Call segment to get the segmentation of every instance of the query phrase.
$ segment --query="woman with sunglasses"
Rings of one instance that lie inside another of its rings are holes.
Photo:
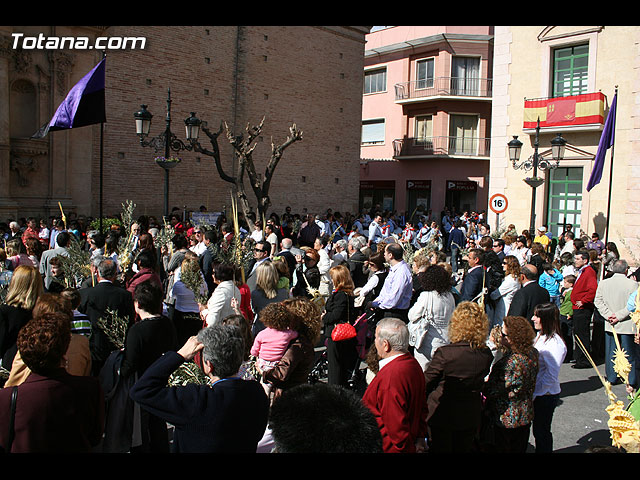
[[[505,316],[501,330],[501,348],[503,355],[494,365],[483,390],[486,400],[485,406],[489,424],[494,434],[494,446],[496,453],[525,453],[527,447],[533,415],[533,397],[538,369],[538,352],[534,347],[535,333],[528,320],[519,316]]]
[[[533,434],[535,439],[536,453],[551,453],[553,449],[553,439],[551,431],[551,424],[554,411],[558,403],[560,390],[559,373],[567,352],[567,348],[561,334],[558,307],[553,303],[546,303],[536,306],[532,320],[537,333],[534,346],[539,353],[539,367],[534,394],[534,409]]]

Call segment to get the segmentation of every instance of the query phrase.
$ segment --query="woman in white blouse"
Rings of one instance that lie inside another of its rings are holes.
[[[235,269],[233,265],[223,263],[215,266],[213,276],[214,283],[216,283],[216,287],[208,301],[206,307],[200,305],[200,315],[203,321],[209,326],[219,323],[228,316],[236,313],[231,304],[231,301],[234,297],[239,303],[241,296],[240,292],[235,283]]]
[[[196,335],[203,326],[203,322],[199,315],[199,305],[196,299],[195,293],[182,281],[182,272],[190,271],[200,276],[201,278],[199,297],[206,297],[208,294],[207,285],[201,272],[197,256],[190,251],[185,257],[180,266],[174,272],[174,282],[171,288],[171,297],[175,299],[173,319],[178,337],[178,342],[183,345],[190,336]]]
[[[553,439],[551,431],[551,424],[554,411],[558,403],[560,391],[559,372],[567,352],[567,348],[561,336],[558,307],[553,303],[546,303],[536,306],[532,320],[537,334],[534,345],[539,353],[539,366],[534,393],[534,410],[533,431],[536,447],[536,453],[551,453],[553,449]]]
[[[514,256],[519,260],[520,266],[524,266],[528,262],[530,255],[530,251],[527,247],[527,240],[525,236],[521,235],[517,237],[517,238],[509,253],[509,254]]]
[[[503,319],[506,315],[514,295],[521,286],[519,281],[520,271],[520,263],[517,257],[508,254],[503,260],[503,267],[505,274],[504,279],[499,288],[493,291],[490,296],[493,301],[493,307],[489,313],[491,325],[489,326],[492,328],[496,325],[502,325]]]
[[[436,350],[440,347],[449,343],[448,331],[450,318],[455,308],[455,301],[451,289],[451,276],[441,265],[432,265],[417,276],[417,280],[421,284],[422,290],[417,300],[409,310],[408,315],[409,321],[410,343],[414,348],[414,356],[425,372]]]

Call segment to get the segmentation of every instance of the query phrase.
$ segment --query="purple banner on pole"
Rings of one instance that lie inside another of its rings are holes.
[[[105,66],[106,58],[104,58],[70,90],[65,99],[60,105],[51,120],[32,136],[32,138],[41,138],[47,135],[49,131],[68,129],[106,122],[105,99]]]
[[[613,98],[610,108],[599,143],[594,164],[586,190],[589,191],[601,181],[605,158],[606,152],[613,145],[614,140],[616,116],[617,94]]]

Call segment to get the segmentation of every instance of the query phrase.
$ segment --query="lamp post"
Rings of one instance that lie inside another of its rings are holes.
[[[143,147],[152,147],[157,152],[164,149],[164,156],[160,159],[156,159],[156,163],[165,170],[164,199],[164,216],[167,217],[169,213],[169,170],[180,163],[180,159],[176,157],[171,157],[171,151],[178,153],[184,150],[189,151],[193,150],[193,142],[197,141],[201,122],[195,115],[195,112],[191,112],[191,116],[185,120],[186,139],[191,143],[185,144],[171,132],[171,100],[170,89],[168,89],[167,98],[167,104],[165,124],[165,129],[161,134],[156,137],[146,140],[150,132],[151,121],[153,116],[147,109],[147,106],[143,104],[138,112],[134,113],[136,128],[136,133],[140,139],[140,145]]]
[[[566,141],[559,132],[551,142],[553,162],[550,162],[540,156],[538,152],[539,147],[540,119],[538,118],[535,131],[534,146],[534,154],[520,163],[519,159],[522,148],[522,142],[518,140],[517,136],[513,136],[513,139],[507,144],[510,159],[514,169],[533,170],[533,176],[525,178],[524,181],[531,187],[532,191],[530,222],[530,232],[533,237],[535,230],[535,218],[536,188],[544,183],[544,178],[538,177],[538,169],[545,170],[558,168],[559,163],[564,157],[564,153]]]

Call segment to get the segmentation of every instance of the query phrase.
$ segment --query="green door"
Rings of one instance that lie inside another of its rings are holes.
[[[572,224],[574,227],[574,232],[579,232],[581,220],[582,202],[582,191],[583,167],[560,167],[550,171],[549,195],[548,202],[547,220],[548,226],[554,237],[556,237],[563,232],[566,224]]]

